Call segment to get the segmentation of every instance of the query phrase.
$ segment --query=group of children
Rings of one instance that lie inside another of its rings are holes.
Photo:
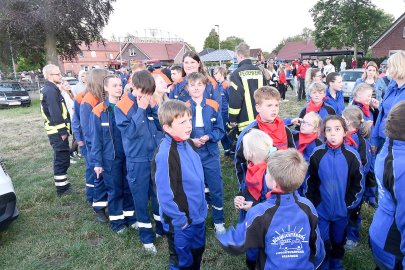
[[[122,233],[131,228],[139,230],[140,239],[146,250],[156,253],[155,238],[167,235],[171,269],[199,269],[205,247],[205,221],[210,207],[217,237],[222,246],[231,253],[246,252],[246,263],[249,269],[271,269],[276,266],[285,269],[314,269],[322,264],[323,269],[341,269],[345,243],[354,248],[359,241],[360,221],[360,209],[367,186],[366,179],[373,179],[372,157],[368,137],[373,124],[373,110],[379,105],[371,100],[372,88],[362,84],[355,89],[353,105],[345,108],[340,90],[341,78],[338,73],[331,72],[326,79],[328,86],[314,81],[309,87],[311,99],[296,118],[283,120],[279,115],[281,98],[278,89],[268,86],[260,87],[254,94],[257,118],[239,134],[235,152],[235,168],[241,190],[234,200],[235,207],[241,211],[238,227],[225,231],[223,192],[219,145],[221,139],[225,150],[230,151],[232,142],[226,141],[225,127],[227,114],[226,106],[227,84],[225,80],[225,71],[220,68],[213,71],[217,83],[202,73],[197,61],[191,55],[185,57],[182,80],[174,84],[171,90],[165,87],[165,75],[159,72],[137,71],[131,77],[132,91],[122,94],[121,80],[101,69],[89,71],[87,89],[75,98],[75,113],[72,121],[73,131],[86,161],[86,199],[93,208],[100,223],[110,221],[113,232]],[[375,187],[370,184],[369,201],[375,204]],[[149,201],[151,202],[154,226],[148,212]],[[351,242],[346,241],[346,231]]]

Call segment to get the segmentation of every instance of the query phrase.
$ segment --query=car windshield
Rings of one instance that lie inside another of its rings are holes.
[[[15,83],[8,83],[0,82],[0,91],[4,92],[15,91],[22,91],[22,89],[20,85],[21,84]]]
[[[354,71],[342,71],[341,73],[342,79],[343,81],[347,81],[354,82],[359,78],[362,76],[363,72],[361,71],[358,72]]]

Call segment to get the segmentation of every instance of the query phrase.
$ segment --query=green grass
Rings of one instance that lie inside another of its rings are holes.
[[[0,233],[0,269],[157,269],[168,269],[168,253],[165,239],[157,239],[158,254],[154,257],[144,253],[136,232],[131,231],[121,236],[115,234],[106,227],[95,223],[92,209],[85,204],[84,167],[83,162],[70,166],[69,175],[75,191],[71,196],[60,198],[55,197],[52,173],[52,152],[44,130],[38,100],[34,100],[31,107],[0,110],[0,153],[12,178],[18,199],[18,207],[21,213],[19,218],[4,232]],[[207,221],[207,242],[203,260],[203,269],[244,269],[244,256],[232,256],[225,253],[219,246],[214,237],[211,216]],[[364,219],[361,245],[354,251],[345,253],[345,269],[375,269],[367,243],[368,228],[374,211],[367,207],[362,211]],[[237,181],[230,159],[223,159],[224,198],[225,204],[226,226],[235,225],[238,213],[233,207],[233,198],[238,189]],[[289,90],[287,98],[291,101],[281,104],[281,117],[295,117],[305,102],[297,103]]]

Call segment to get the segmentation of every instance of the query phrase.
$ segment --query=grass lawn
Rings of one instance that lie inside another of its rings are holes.
[[[70,197],[56,198],[53,182],[51,148],[43,127],[43,121],[40,115],[39,103],[36,99],[30,108],[19,108],[0,110],[0,155],[5,161],[6,167],[13,181],[17,196],[20,216],[5,232],[0,233],[0,269],[154,269],[159,270],[168,268],[168,253],[166,239],[157,239],[158,254],[154,256],[144,253],[136,231],[130,231],[124,235],[114,234],[108,227],[95,223],[92,209],[85,204],[84,161],[71,166],[68,173],[75,192]],[[232,256],[225,253],[219,246],[215,239],[211,217],[207,221],[207,236],[206,249],[203,259],[203,269],[244,269],[244,256]],[[367,243],[367,234],[374,210],[366,206],[362,211],[364,219],[361,244],[355,251],[347,252],[344,259],[345,269],[375,269]],[[229,159],[222,159],[223,171],[226,226],[235,225],[238,213],[233,207],[233,197],[237,193],[238,187],[232,164]],[[296,98],[289,89],[287,97],[290,101],[281,104],[281,117],[295,117],[304,104],[296,102]]]

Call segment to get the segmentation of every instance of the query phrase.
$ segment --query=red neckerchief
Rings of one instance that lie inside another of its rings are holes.
[[[358,129],[353,129],[355,130],[349,131],[347,132],[346,135],[345,141],[347,145],[352,146],[352,145],[356,148],[357,148],[357,144],[355,140],[352,137],[352,135],[358,132]]]
[[[186,141],[184,140],[179,137],[175,136],[171,136],[174,140],[178,142],[181,142]]]
[[[327,144],[330,148],[335,149],[339,148],[343,143],[343,140],[339,145],[333,146],[335,145],[330,144],[330,142],[327,142]]]
[[[272,194],[283,194],[285,193],[281,190],[276,189],[269,191],[266,195],[266,197],[267,199],[271,197]]]
[[[273,145],[279,150],[284,150],[288,148],[288,144],[287,135],[284,123],[282,119],[278,116],[274,119],[273,123],[266,123],[262,121],[260,115],[258,114],[256,118],[258,125],[259,129],[263,131],[269,135],[273,140]]]
[[[365,116],[370,117],[370,111],[369,104],[358,102],[360,101],[354,100],[354,102],[356,102],[358,106],[363,112]]]
[[[247,188],[250,194],[257,200],[260,198],[263,186],[263,179],[264,175],[266,172],[267,163],[265,162],[261,162],[257,164],[253,164],[251,161],[248,165],[245,179],[246,179]]]
[[[299,135],[298,145],[298,149],[297,150],[303,154],[308,145],[318,137],[318,133],[317,132],[309,134],[304,134],[300,132]]]
[[[314,112],[318,113],[322,107],[323,106],[323,102],[322,102],[318,105],[316,105],[312,99],[311,99],[306,108],[306,114],[310,112]]]

